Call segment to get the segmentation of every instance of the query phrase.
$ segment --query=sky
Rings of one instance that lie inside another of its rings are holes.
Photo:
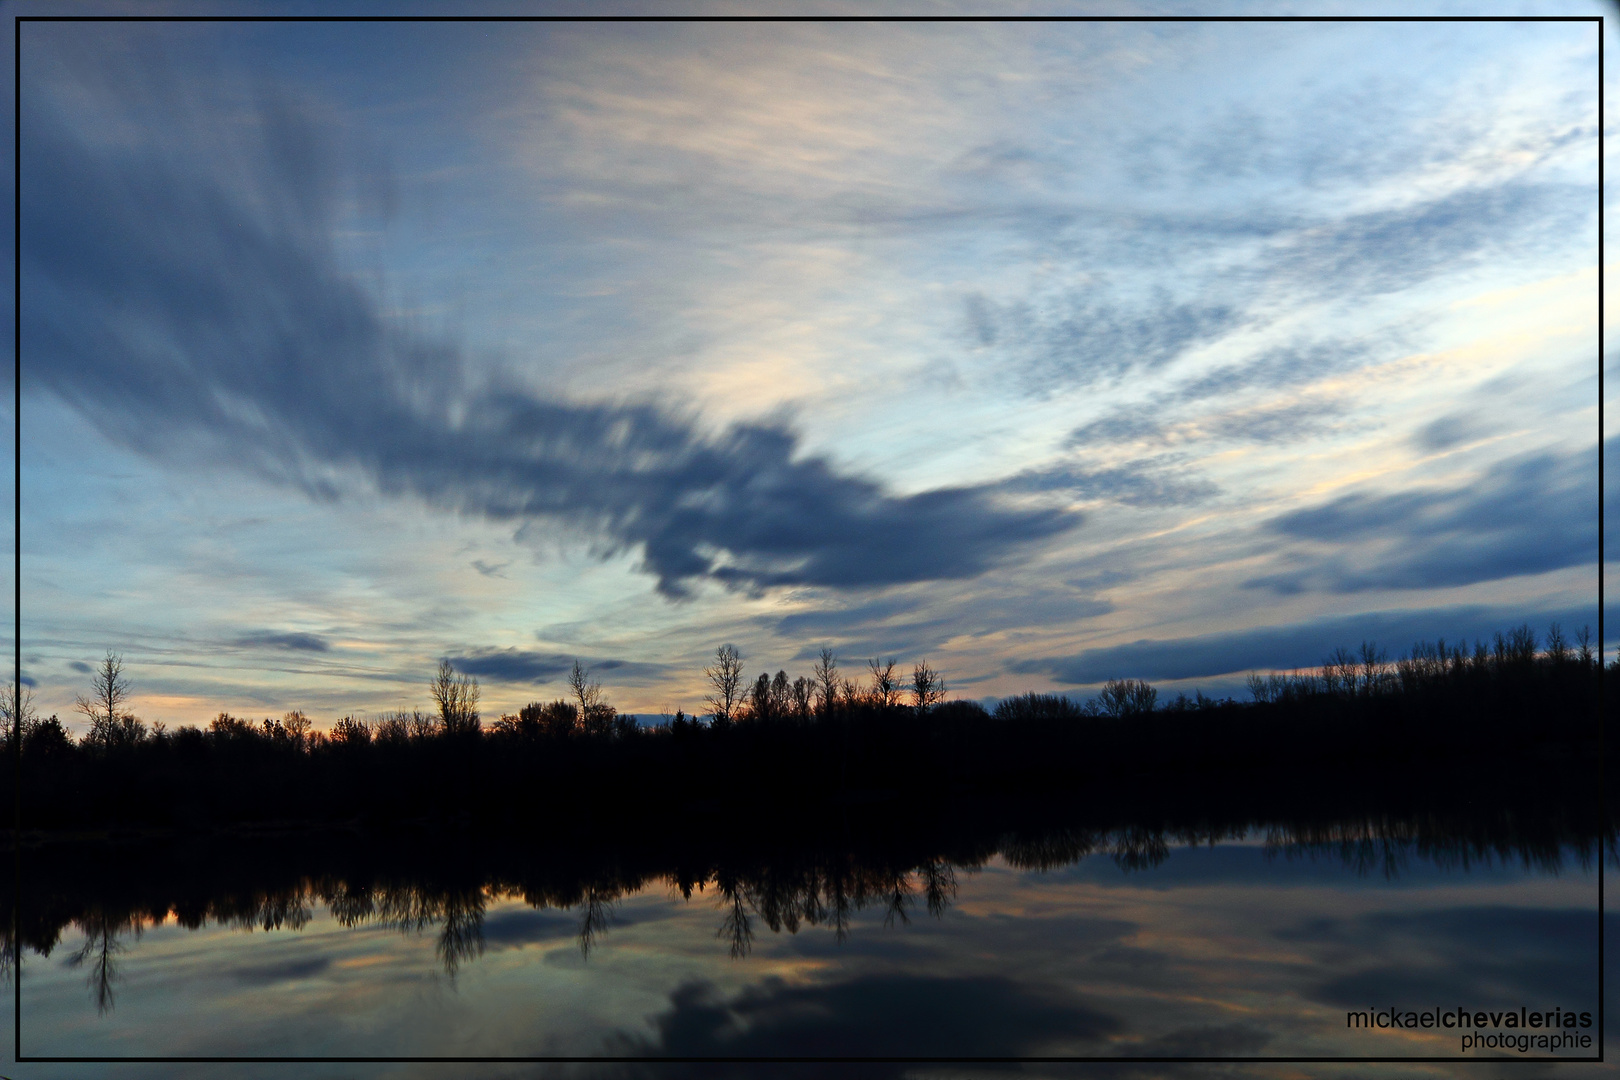
[[[1245,674],[1317,665],[1334,647],[1486,638],[1515,624],[1598,624],[1598,31],[1594,23],[62,23],[21,26],[21,665],[42,712],[68,715],[107,650],[121,654],[140,717],[173,725],[302,709],[317,720],[421,706],[440,658],[480,680],[485,717],[563,695],[576,657],[628,713],[701,709],[706,662],[732,642],[749,672],[806,674],[825,646],[855,675],[874,657],[932,664],[955,696],[985,700],[1030,690],[1088,697],[1109,677],[1239,697]],[[1525,4],[1528,13],[1596,15],[1608,7]],[[298,14],[293,4],[206,9]]]

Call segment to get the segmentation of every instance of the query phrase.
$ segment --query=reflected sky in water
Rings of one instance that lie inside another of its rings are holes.
[[[257,918],[187,930],[173,920],[105,936],[72,925],[47,957],[24,954],[24,1049],[31,1054],[588,1055],[1456,1055],[1456,1032],[1347,1032],[1345,1011],[1373,1007],[1596,1010],[1596,870],[1570,850],[1555,869],[1514,859],[1448,867],[1405,851],[1358,866],[1337,848],[1277,850],[1256,838],[1209,847],[1170,847],[1159,865],[1132,869],[1104,853],[1046,870],[1019,869],[999,854],[979,867],[935,868],[933,897],[920,871],[867,890],[841,928],[830,892],[784,906],[759,875],[747,882],[705,881],[687,898],[668,880],[563,908],[535,906],[508,892],[370,895],[359,918],[353,897],[334,902],[313,894],[265,907]],[[549,1076],[568,1067],[391,1065],[232,1066],[232,1076]],[[1310,1075],[1482,1075],[1460,1066],[1310,1066]],[[125,1065],[117,1076],[218,1075],[218,1066]],[[101,1075],[108,1066],[19,1065],[13,1077]],[[848,1075],[925,1075],[924,1067],[883,1064]],[[591,1066],[593,1071],[670,1074],[696,1067]],[[1181,1075],[1197,1067],[1130,1066],[1131,1075]],[[1239,1074],[1289,1075],[1282,1066],[1243,1066]],[[1559,1075],[1603,1073],[1605,1066],[1562,1066]]]

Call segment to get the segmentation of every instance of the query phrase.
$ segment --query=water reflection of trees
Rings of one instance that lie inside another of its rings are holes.
[[[84,936],[83,944],[67,960],[68,967],[88,967],[87,982],[97,1002],[98,1014],[105,1015],[114,1005],[114,984],[117,974],[117,957],[126,950],[122,938],[127,934],[139,940],[144,926],[138,918],[114,917],[98,909],[79,920],[79,926]]]
[[[170,922],[193,931],[210,925],[242,932],[300,932],[311,924],[318,909],[346,930],[378,929],[434,939],[438,964],[449,977],[486,952],[485,921],[492,904],[507,902],[574,913],[576,944],[587,961],[614,922],[622,900],[659,885],[688,902],[713,904],[717,936],[736,960],[748,956],[761,932],[797,934],[813,927],[843,943],[863,911],[887,927],[910,924],[919,904],[934,919],[945,917],[957,895],[959,874],[977,872],[994,858],[1017,871],[1050,872],[1093,858],[1109,858],[1124,874],[1151,871],[1180,847],[1260,840],[1269,859],[1326,860],[1363,874],[1396,878],[1416,862],[1459,872],[1504,865],[1552,875],[1571,867],[1592,871],[1601,852],[1615,855],[1615,837],[1581,825],[1587,814],[1523,814],[1507,809],[1487,818],[1439,814],[1347,815],[1269,824],[1238,820],[1102,826],[1048,825],[986,829],[947,841],[895,838],[866,848],[781,842],[776,848],[736,848],[715,852],[648,850],[619,854],[520,851],[499,842],[464,854],[459,864],[438,866],[407,844],[380,869],[375,862],[348,869],[361,850],[316,852],[319,873],[299,873],[311,854],[298,843],[266,853],[245,852],[229,867],[198,858],[195,852],[127,851],[119,858],[84,859],[70,849],[27,853],[21,890],[0,893],[5,979],[10,980],[14,941],[38,956],[50,956],[70,931],[79,939],[66,963],[84,971],[99,1012],[113,1008],[121,958],[146,929]]]

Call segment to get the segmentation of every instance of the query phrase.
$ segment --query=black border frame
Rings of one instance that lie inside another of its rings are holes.
[[[1380,16],[1233,15],[1223,16],[862,15],[822,16],[805,15],[715,16],[675,15],[413,16],[310,15],[13,16],[14,382],[13,631],[12,716],[21,713],[21,305],[21,65],[22,25],[26,22],[314,22],[775,23],[1229,23],[1576,22],[1597,24],[1598,215],[1597,305],[1598,377],[1598,763],[1601,824],[1607,828],[1606,772],[1604,765],[1605,672],[1604,659],[1604,111],[1604,17],[1600,15]],[[14,1017],[13,1060],[18,1063],[457,1063],[480,1064],[553,1063],[843,1063],[988,1064],[1031,1063],[1347,1063],[1466,1062],[1501,1066],[1505,1062],[1605,1062],[1604,882],[1607,856],[1599,844],[1597,912],[1597,1052],[1595,1056],[1480,1057],[1450,1056],[1278,1056],[1184,1057],[1140,1056],[947,1057],[845,1056],[813,1057],[491,1056],[30,1056],[21,1055],[21,941],[17,932],[21,894],[21,739],[10,739],[15,788],[13,833],[14,891],[11,962]]]

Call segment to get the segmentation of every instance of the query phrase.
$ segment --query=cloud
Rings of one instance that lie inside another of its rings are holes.
[[[1276,389],[1300,385],[1362,366],[1372,359],[1380,346],[1388,347],[1394,343],[1390,334],[1379,334],[1368,339],[1353,341],[1297,342],[1269,348],[1250,358],[1207,371],[1179,385],[1165,395],[1164,402],[1200,402],[1212,397],[1235,393],[1255,386]]]
[[[94,669],[90,664],[80,661],[69,661],[68,666],[73,670],[85,674],[91,673]]]
[[[1419,428],[1412,436],[1412,443],[1421,450],[1432,453],[1445,450],[1462,443],[1471,441],[1489,433],[1490,427],[1483,417],[1470,412],[1455,412],[1439,418]]]
[[[859,667],[865,657],[895,657],[906,665],[929,656],[951,639],[1047,625],[1067,625],[1114,611],[1114,604],[1095,597],[1083,583],[1050,582],[1023,589],[998,582],[992,589],[966,587],[946,593],[936,589],[923,594],[890,594],[863,603],[839,607],[824,603],[780,617],[770,624],[775,633],[794,646],[793,661],[813,661],[823,644],[832,645],[846,667]],[[954,672],[943,672],[949,683],[959,681]]]
[[[997,976],[944,978],[882,973],[819,985],[793,985],[772,977],[727,999],[707,982],[687,982],[670,995],[670,1010],[653,1017],[656,1037],[624,1036],[614,1054],[694,1057],[803,1056],[1033,1056],[1103,1039],[1122,1030],[1122,1022],[1057,990]],[[907,1069],[898,1062],[890,1075],[902,1075]]]
[[[1137,403],[1122,406],[1074,428],[1063,442],[1067,449],[1129,445],[1175,447],[1213,441],[1282,444],[1302,440],[1332,429],[1336,418],[1346,415],[1352,403],[1342,394],[1266,403],[1242,403],[1211,411],[1211,400],[1258,390],[1269,393],[1310,384],[1362,366],[1396,343],[1397,335],[1381,332],[1365,340],[1301,341],[1267,348],[1242,360],[1208,369],[1170,386]],[[1130,462],[1125,468],[1142,473],[1179,469],[1185,459],[1163,456]],[[1163,492],[1183,494],[1191,500],[1215,494],[1204,482],[1194,481],[1189,489],[1177,488],[1182,481],[1174,480]],[[1158,485],[1149,481],[1145,489],[1151,494]]]
[[[1492,255],[1513,249],[1524,243],[1548,242],[1549,233],[1560,243],[1590,212],[1591,189],[1578,185],[1513,181],[1463,189],[1406,205],[1363,212],[1297,229],[1262,258],[1263,275],[1291,289],[1306,285],[1344,297],[1365,297],[1404,290],[1443,273],[1453,273]]]
[[[1592,608],[1533,612],[1500,608],[1466,607],[1377,612],[1175,639],[1145,640],[1086,650],[1076,654],[1017,662],[1009,666],[1012,672],[1047,674],[1060,684],[1093,685],[1118,677],[1171,680],[1211,677],[1256,670],[1316,667],[1339,646],[1353,648],[1368,640],[1381,644],[1394,655],[1415,642],[1443,637],[1449,642],[1461,644],[1476,639],[1489,640],[1492,634],[1527,620],[1540,631],[1556,620],[1569,635],[1583,625],[1596,626],[1596,604]]]
[[[458,672],[496,682],[541,684],[559,681],[571,671],[575,658],[561,654],[544,654],[512,648],[498,650],[487,650],[447,658]]]
[[[1156,458],[1131,461],[1119,466],[1091,469],[1076,465],[1063,464],[1022,472],[1001,482],[1001,487],[1010,492],[1066,492],[1083,499],[1097,499],[1135,506],[1171,506],[1198,503],[1219,494],[1219,488],[1210,481],[1189,477],[1177,469],[1183,459],[1172,454]]]
[[[275,632],[266,630],[252,632],[236,637],[231,643],[237,646],[251,648],[273,648],[297,651],[318,652],[327,652],[330,648],[329,642],[317,635],[303,632]]]
[[[1326,418],[1342,414],[1346,406],[1340,401],[1311,400],[1236,409],[1178,421],[1165,418],[1159,406],[1122,409],[1074,429],[1065,441],[1071,447],[1106,445],[1128,442],[1170,445],[1203,441],[1251,442],[1277,444],[1297,441],[1324,431]]]
[[[998,303],[976,292],[965,300],[965,312],[971,343],[1009,353],[1019,366],[1027,389],[1038,394],[1115,379],[1134,371],[1158,369],[1197,346],[1214,340],[1240,325],[1240,314],[1229,305],[1177,301],[1160,289],[1150,304],[1133,306],[1102,298],[1100,289],[1093,293],[1071,292],[1055,298]]]
[[[1345,593],[1374,589],[1419,589],[1463,585],[1596,563],[1598,503],[1594,455],[1541,452],[1500,461],[1475,480],[1461,487],[1382,494],[1356,493],[1273,519],[1266,527],[1276,535],[1332,547],[1332,551],[1295,554],[1295,567],[1250,579],[1243,584],[1289,594],[1308,589]]]
[[[1376,296],[1409,290],[1435,278],[1465,270],[1484,260],[1566,240],[1590,215],[1590,189],[1579,185],[1513,179],[1454,190],[1425,199],[1350,214],[1246,212],[1239,231],[1227,226],[1228,212],[1191,213],[1173,217],[1151,214],[1097,223],[1099,234],[1115,252],[1116,270],[1166,258],[1185,263],[1193,251],[1212,243],[1220,250],[1222,270],[1183,275],[1220,289],[1220,296],[1177,297],[1159,288],[1148,298],[1129,299],[1100,277],[1089,288],[1001,301],[974,292],[963,300],[963,332],[969,346],[1002,354],[1015,368],[1027,392],[1038,395],[1155,372],[1202,347],[1264,325],[1277,305],[1320,299],[1367,301]],[[1319,343],[1275,347],[1258,358],[1193,378],[1161,395],[1159,403],[1197,400],[1250,385],[1291,386],[1366,360],[1366,344]],[[1054,246],[1055,258],[1073,259],[1074,239],[1066,236]],[[1075,273],[1094,273],[1090,259]]]
[[[342,265],[333,243],[351,196],[330,150],[309,115],[284,102],[267,102],[232,125],[176,118],[162,143],[94,140],[42,89],[24,95],[22,261],[30,301],[24,312],[28,387],[55,394],[87,415],[109,438],[157,459],[231,464],[326,499],[340,499],[357,485],[498,521],[556,520],[605,539],[607,553],[636,548],[665,596],[681,597],[703,578],[750,592],[786,585],[857,586],[972,577],[1079,523],[1069,511],[1007,507],[994,484],[900,495],[802,452],[796,434],[783,423],[739,424],[716,434],[652,404],[568,402],[498,374],[477,381],[457,349],[391,318]]]
[[[513,648],[471,650],[467,654],[445,657],[461,673],[498,683],[514,683],[543,684],[563,681],[571,671],[576,659],[586,667],[587,673],[599,677],[611,671],[611,681],[618,685],[643,685],[656,682],[668,674],[665,665],[610,659],[591,660],[560,653],[547,653]]]

